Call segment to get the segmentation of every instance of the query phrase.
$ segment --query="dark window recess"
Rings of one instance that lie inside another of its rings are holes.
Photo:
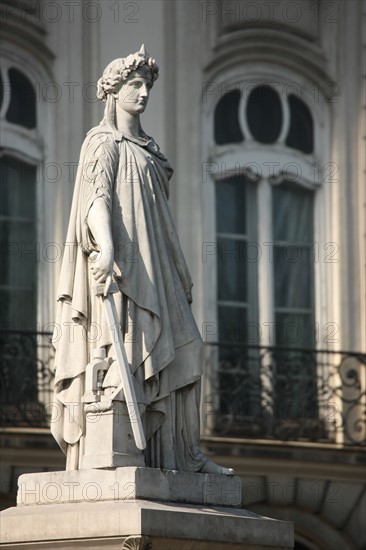
[[[216,182],[216,207],[217,229],[218,233],[246,234],[247,222],[246,216],[247,204],[247,183],[244,178],[235,176]]]
[[[214,120],[214,136],[215,142],[219,145],[234,143],[240,143],[245,140],[239,125],[239,112],[240,90],[234,90],[229,92],[222,97],[216,106]]]
[[[0,160],[0,176],[1,180],[0,195],[0,309],[1,313],[0,328],[16,330],[35,330],[36,326],[37,296],[37,269],[39,262],[39,246],[37,242],[36,223],[36,167],[22,162],[16,159],[4,156]]]
[[[281,132],[283,119],[282,110],[280,99],[276,91],[270,86],[263,85],[255,88],[250,94],[247,104],[247,120],[250,131],[254,139],[261,143],[268,144],[275,143]]]
[[[291,148],[296,149],[306,154],[312,153],[314,148],[314,140],[313,119],[310,111],[303,101],[291,94],[288,98],[290,109],[290,126],[286,141],[286,145]]]
[[[36,128],[36,95],[34,87],[28,78],[23,73],[12,67],[9,71],[10,93],[11,95],[9,108],[6,114],[6,119],[10,122],[31,129]]]

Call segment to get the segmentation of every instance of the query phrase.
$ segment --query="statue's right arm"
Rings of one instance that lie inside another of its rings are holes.
[[[103,198],[97,198],[93,203],[88,214],[88,226],[99,249],[99,253],[97,259],[93,261],[91,269],[94,279],[99,283],[110,282],[112,276],[114,260],[114,250],[111,225],[110,212],[109,208],[106,202]],[[106,294],[109,289],[105,289]]]
[[[82,228],[83,247],[85,251],[98,250],[99,254],[95,252],[90,255],[92,274],[97,283],[105,283],[105,295],[108,290],[109,283],[112,277],[114,258],[114,251],[112,235],[111,206],[113,190],[119,158],[119,149],[109,133],[99,132],[88,137],[84,161],[85,167],[82,172],[80,212],[80,217],[83,221]]]

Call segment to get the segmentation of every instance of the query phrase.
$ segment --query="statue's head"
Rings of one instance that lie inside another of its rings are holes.
[[[106,103],[109,95],[116,97],[123,83],[136,73],[144,74],[149,73],[152,84],[158,77],[159,68],[155,60],[146,53],[144,45],[142,45],[140,51],[130,55],[125,58],[118,58],[111,62],[105,69],[102,77],[98,80],[97,97]]]

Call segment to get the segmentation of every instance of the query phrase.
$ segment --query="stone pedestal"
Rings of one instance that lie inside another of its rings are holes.
[[[293,549],[293,533],[292,524],[263,517],[239,508],[241,499],[241,484],[239,478],[206,474],[194,474],[146,468],[127,467],[110,470],[86,470],[23,475],[19,479],[18,506],[1,512],[1,550],[19,549],[36,550],[44,549],[71,550],[78,548],[93,550],[109,549],[130,550],[224,550],[245,549],[250,550]]]

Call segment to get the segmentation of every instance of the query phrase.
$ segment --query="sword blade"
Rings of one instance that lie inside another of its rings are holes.
[[[128,412],[136,445],[138,449],[143,450],[146,448],[146,441],[137,402],[132,375],[131,373],[125,348],[121,333],[119,319],[115,305],[113,294],[109,293],[106,297],[102,297],[105,309],[106,316],[109,326],[111,334],[117,363],[120,373]]]

